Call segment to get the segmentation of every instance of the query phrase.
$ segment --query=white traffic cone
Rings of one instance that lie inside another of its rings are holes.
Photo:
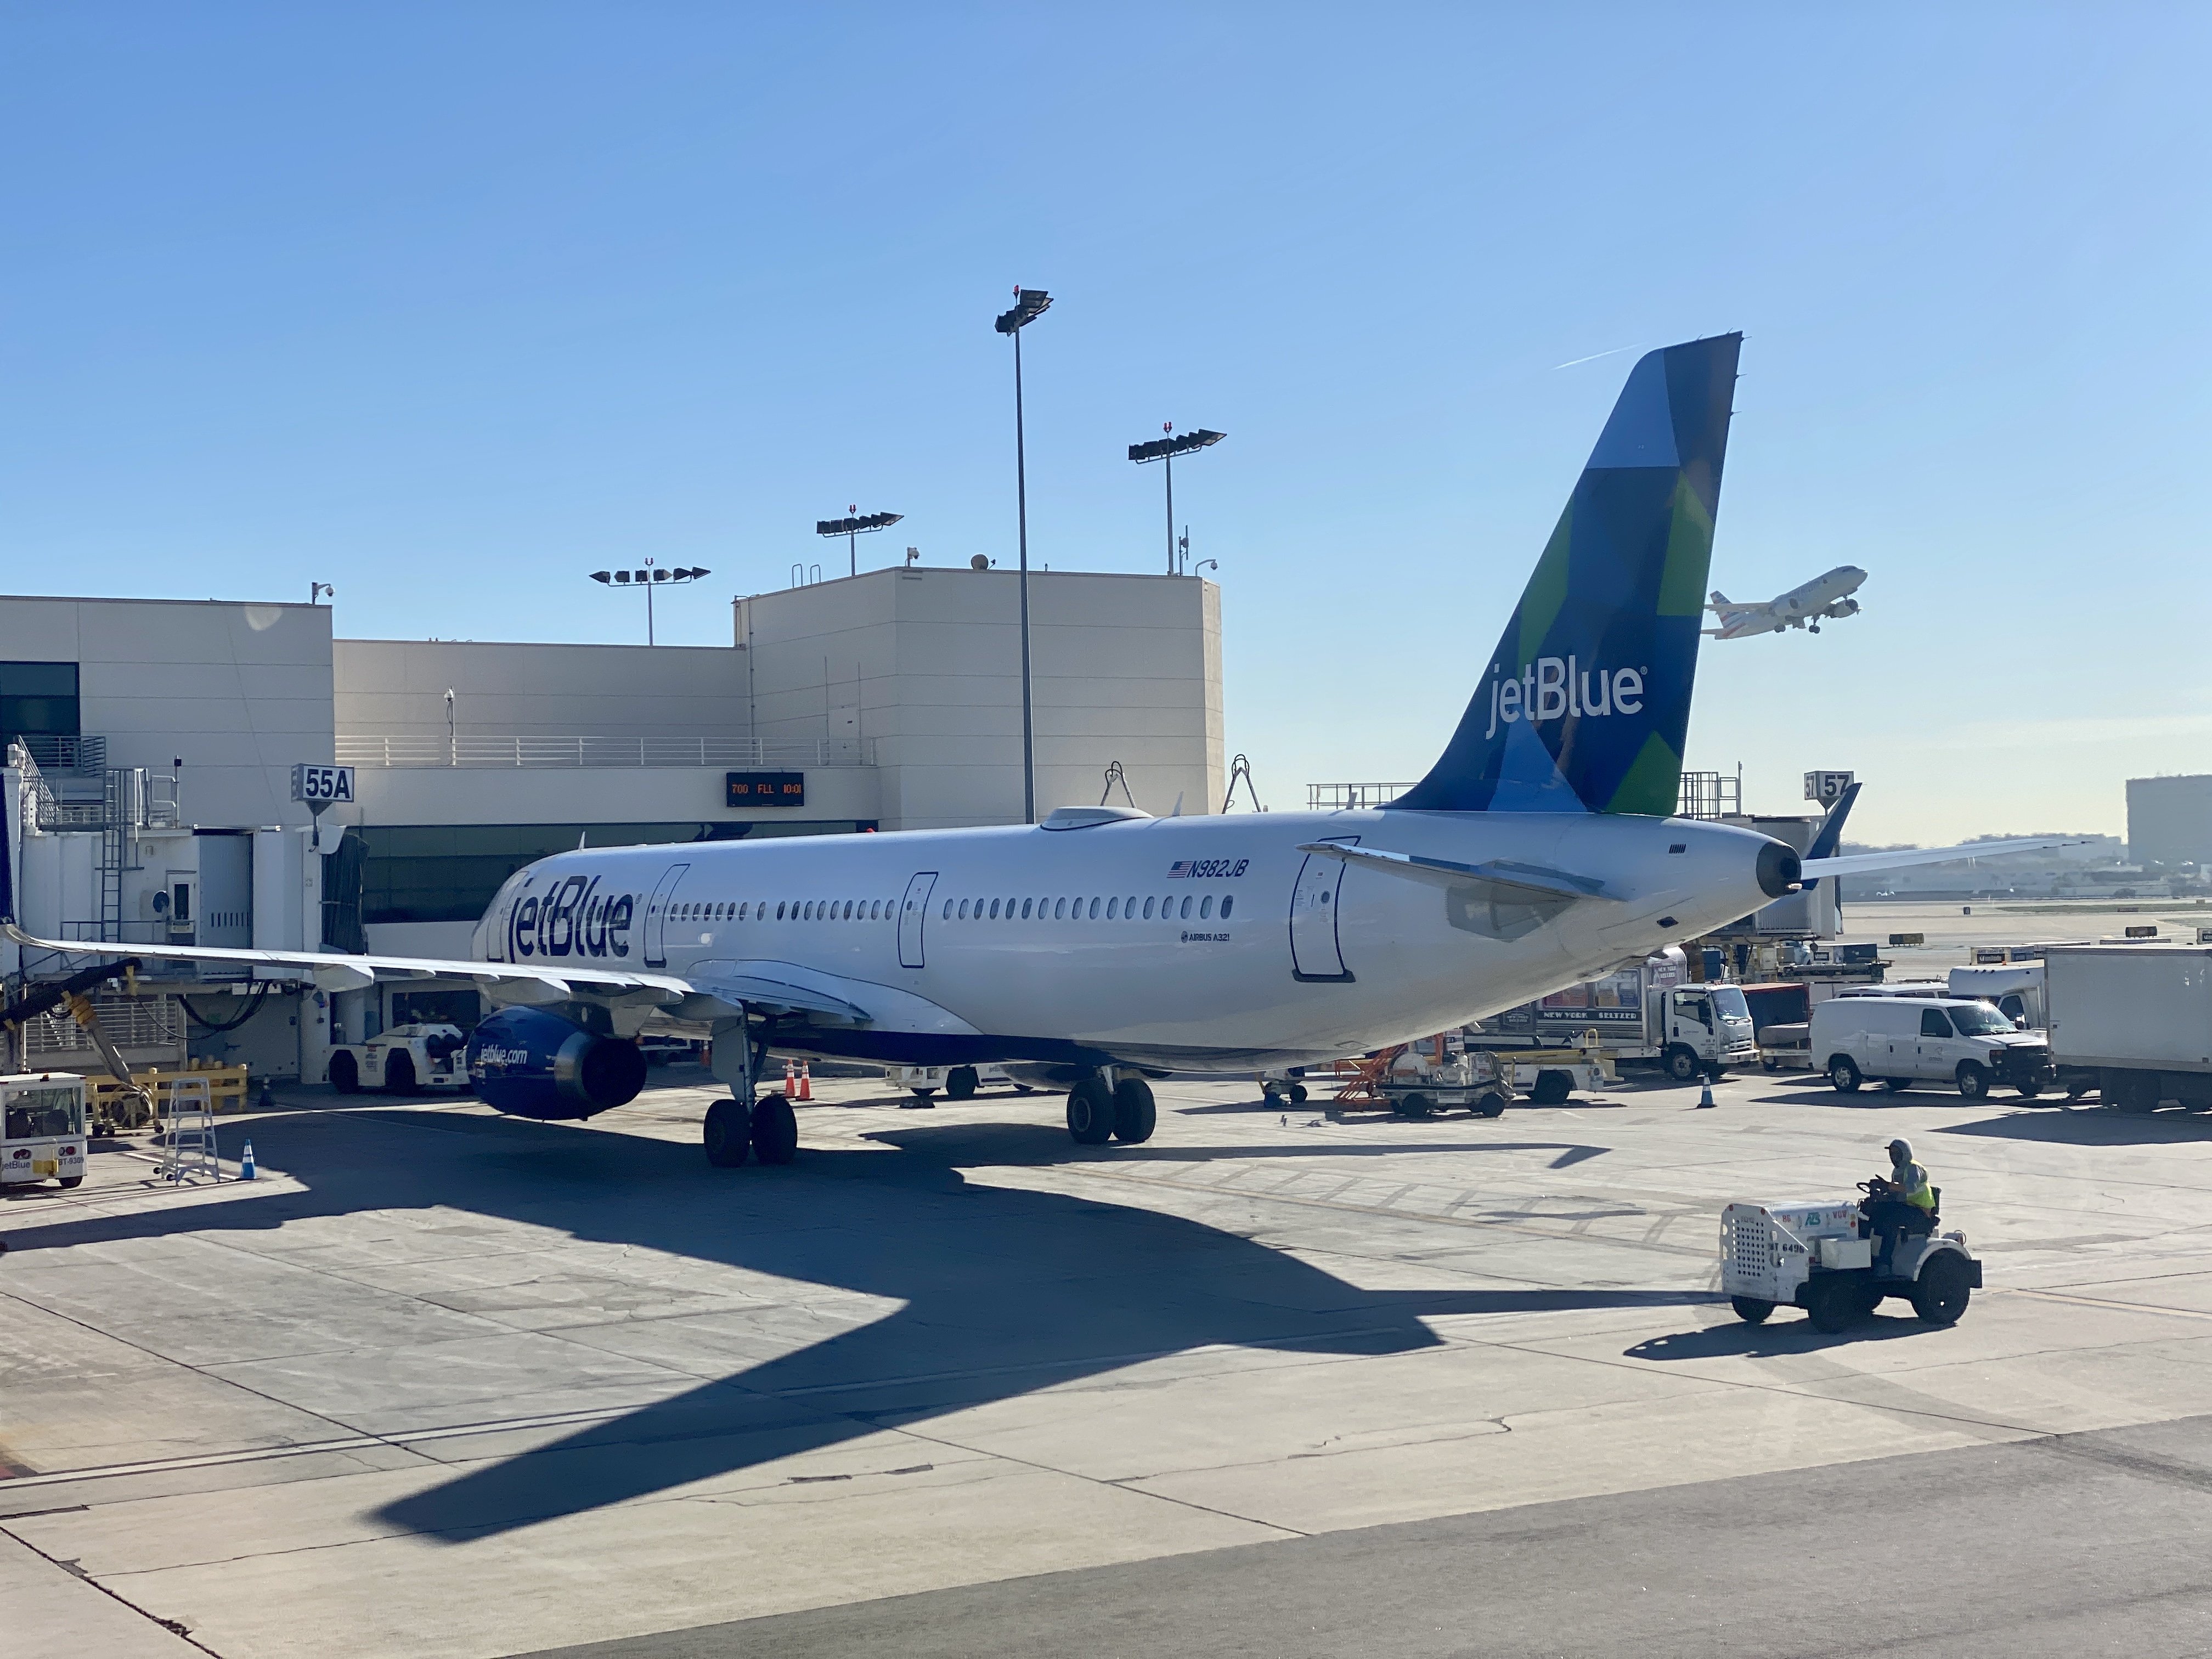
[[[248,1181],[257,1179],[257,1169],[252,1145],[250,1139],[245,1142],[241,1157],[240,1179]]]
[[[1708,1075],[1704,1080],[1699,1100],[1698,1103],[1698,1109],[1712,1108],[1716,1105],[1713,1092],[1711,1078]]]

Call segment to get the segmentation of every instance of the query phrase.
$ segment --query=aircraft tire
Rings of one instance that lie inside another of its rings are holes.
[[[769,1095],[755,1102],[751,1115],[750,1141],[754,1158],[763,1165],[788,1165],[795,1161],[799,1141],[795,1114],[788,1099],[780,1092]]]
[[[976,1094],[980,1082],[976,1069],[971,1066],[956,1066],[947,1072],[945,1088],[948,1100],[961,1101],[970,1099]]]
[[[1103,1079],[1095,1075],[1081,1080],[1068,1091],[1066,1108],[1066,1122],[1071,1137],[1079,1144],[1091,1146],[1103,1145],[1111,1139],[1115,1127],[1115,1102]]]
[[[744,1103],[731,1097],[714,1102],[708,1108],[702,1127],[702,1138],[708,1160],[715,1168],[738,1168],[745,1163],[750,1151],[751,1115]]]
[[[1288,1097],[1292,1104],[1304,1105],[1309,1099],[1309,1091],[1305,1085],[1300,1082],[1292,1081],[1288,1086]]]
[[[1131,1076],[1120,1079],[1114,1091],[1115,1110],[1113,1136],[1127,1144],[1138,1144],[1148,1140],[1156,1130],[1157,1108],[1153,1093],[1148,1083],[1140,1077]]]

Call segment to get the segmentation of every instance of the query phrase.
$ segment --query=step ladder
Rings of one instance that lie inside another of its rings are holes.
[[[202,1179],[219,1182],[222,1177],[210,1082],[204,1077],[180,1076],[173,1079],[167,1091],[167,1113],[163,1120],[165,1152],[161,1179],[177,1185]]]

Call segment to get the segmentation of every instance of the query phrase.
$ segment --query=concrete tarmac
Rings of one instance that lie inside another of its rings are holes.
[[[1838,1096],[1809,1078],[1731,1080],[1705,1112],[1692,1090],[1643,1088],[1481,1121],[1261,1109],[1249,1085],[1164,1085],[1159,1135],[1145,1147],[1075,1147],[1054,1097],[1001,1096],[919,1112],[868,1083],[823,1086],[793,1169],[711,1170],[696,1145],[706,1091],[690,1072],[586,1127],[514,1122],[468,1103],[296,1096],[283,1111],[224,1123],[227,1149],[251,1133],[263,1178],[181,1192],[161,1187],[142,1152],[104,1152],[78,1192],[9,1194],[0,1214],[0,1583],[63,1650],[131,1652],[96,1633],[119,1615],[147,1652],[491,1656],[641,1639],[636,1652],[937,1650],[1189,1651],[1571,1652],[1748,1642],[1765,1601],[1778,1651],[1850,1650],[1939,1628],[1960,1644],[2069,1606],[2102,1610],[2076,1633],[2167,1652],[2204,1607],[2192,1562],[2212,1394],[2212,1121],[1930,1094]],[[1729,1200],[1844,1197],[1894,1133],[1909,1134],[1988,1267],[1989,1285],[1956,1328],[1923,1328],[1898,1305],[1844,1337],[1820,1337],[1791,1312],[1747,1328],[1715,1296],[1716,1215]],[[1958,1621],[1901,1628],[1898,1586],[1945,1586]]]
[[[1972,1659],[2069,1659],[2093,1653],[2198,1654],[2212,1645],[2212,1564],[2195,1544],[2212,1524],[2212,1418],[2140,1429],[2061,1437],[1456,1516],[936,1592],[542,1652],[531,1659],[722,1659],[744,1653],[811,1659],[878,1652],[914,1659],[1007,1659],[1040,1654],[1091,1659],[1152,1654],[1304,1659],[1646,1655],[1650,1659],[1925,1654]]]

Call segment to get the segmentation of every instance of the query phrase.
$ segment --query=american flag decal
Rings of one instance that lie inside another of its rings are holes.
[[[1180,860],[1172,864],[1167,877],[1171,879],[1189,878],[1193,874],[1194,860]]]

